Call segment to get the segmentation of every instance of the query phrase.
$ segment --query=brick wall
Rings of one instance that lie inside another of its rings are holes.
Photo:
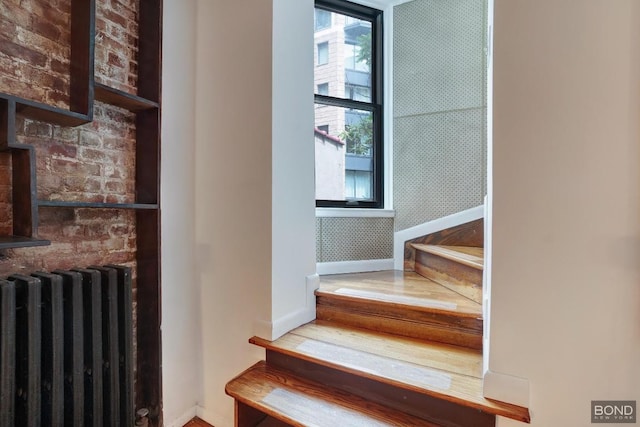
[[[135,122],[133,115],[116,107],[96,103],[93,122],[76,128],[61,127],[18,117],[18,141],[34,145],[37,157],[38,198],[44,199],[113,202],[134,202]],[[0,5],[0,91],[63,108],[69,106],[70,30],[70,0],[1,0]],[[52,246],[10,250],[0,253],[0,276],[22,271],[47,270],[94,264],[115,263],[134,265],[136,247],[135,238],[135,212],[120,210],[40,208],[39,237],[51,240]],[[96,35],[96,81],[136,94],[137,13],[139,4],[134,0],[97,0]],[[11,167],[9,154],[0,152],[0,233],[7,234],[11,228]]]

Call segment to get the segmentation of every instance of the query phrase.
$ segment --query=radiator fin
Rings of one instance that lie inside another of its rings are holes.
[[[111,265],[68,271],[38,272],[31,275],[16,274],[0,282],[0,398],[0,427],[79,426],[128,426],[134,424],[133,363],[133,301],[131,268]]]

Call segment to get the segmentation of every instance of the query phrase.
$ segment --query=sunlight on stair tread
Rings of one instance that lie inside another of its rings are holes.
[[[362,290],[344,288],[340,288],[334,291],[337,294],[368,298],[407,304],[408,305],[414,305],[437,308],[454,310],[457,308],[457,304],[445,301],[439,301],[430,299],[426,299],[408,296],[387,294]]]
[[[471,349],[434,342],[427,342],[411,338],[401,337],[359,329],[330,325],[322,321],[320,325],[317,321],[298,328],[291,333],[301,337],[338,345],[347,346],[362,352],[380,354],[395,359],[428,367],[480,378],[482,373],[482,356],[479,351]]]

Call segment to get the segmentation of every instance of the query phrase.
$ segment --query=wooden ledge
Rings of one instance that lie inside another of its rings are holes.
[[[484,262],[483,248],[458,246],[444,246],[436,245],[412,244],[412,247],[418,250],[445,258],[479,270],[483,270]]]

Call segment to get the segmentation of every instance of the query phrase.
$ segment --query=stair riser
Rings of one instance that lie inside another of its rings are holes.
[[[483,271],[479,270],[442,257],[420,251],[416,252],[415,271],[421,275],[435,281],[452,290],[478,303],[482,303],[482,289]]]
[[[480,350],[482,349],[482,322],[476,319],[452,318],[445,316],[435,319],[430,323],[426,323],[426,319],[415,320],[392,317],[384,317],[377,313],[359,312],[348,307],[335,307],[322,304],[316,306],[317,319],[382,332],[431,341],[435,341]]]
[[[444,427],[495,427],[495,416],[475,409],[458,405],[454,403],[416,392],[399,388],[317,364],[271,350],[267,350],[266,354],[268,363],[325,385],[339,389],[377,403],[435,423]]]
[[[415,307],[396,305],[370,300],[363,300],[352,298],[338,298],[333,295],[318,294],[316,301],[316,306],[322,308],[333,309],[373,317],[379,317],[382,319],[393,319],[402,320],[419,324],[425,324],[443,327],[450,327],[456,329],[462,329],[481,334],[483,330],[483,320],[476,315],[464,314],[448,311],[427,311],[423,309]]]

